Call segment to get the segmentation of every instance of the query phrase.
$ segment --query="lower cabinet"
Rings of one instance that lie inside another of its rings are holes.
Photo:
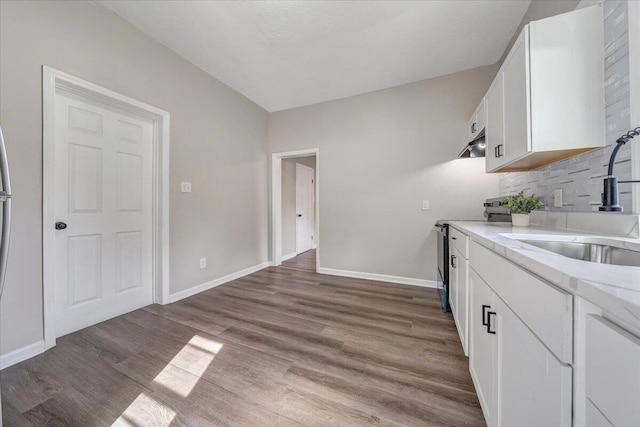
[[[612,425],[622,427],[635,427],[640,426],[640,339],[604,318],[596,315],[588,315],[586,319],[586,364],[585,368],[586,380],[586,427],[599,427]]]
[[[609,311],[553,285],[472,239],[467,243],[458,230],[451,263],[454,291],[452,295],[455,307],[454,316],[463,344],[467,341],[470,371],[488,427],[537,427],[541,426],[576,427],[640,427],[640,320],[633,312]]]
[[[524,427],[531,426],[571,426],[572,418],[572,372],[571,367],[560,362],[555,356],[500,298],[484,280],[471,268],[470,275],[471,302],[469,323],[470,337],[470,370],[487,423],[490,427],[497,426],[505,427],[514,426]]]
[[[455,247],[451,246],[450,245],[449,265],[449,302],[450,306],[454,319],[459,312],[457,305],[458,293],[459,288],[458,279],[458,273],[457,264],[458,262],[456,254]]]
[[[494,303],[495,294],[477,274],[472,268],[470,275],[470,283],[471,297],[469,325],[470,339],[470,371],[483,412],[488,426],[496,425],[495,407],[496,395],[495,391],[497,371],[497,340],[495,335],[490,333],[487,327],[487,318],[490,308]]]
[[[458,286],[457,295],[457,307],[458,309],[455,318],[456,323],[459,333],[465,355],[469,356],[468,347],[468,315],[469,293],[469,261],[456,248],[457,260],[457,276]]]
[[[560,362],[512,311],[498,298],[495,309],[497,313],[495,327],[498,338],[498,395],[497,402],[498,426],[571,426],[572,418],[572,368]]]
[[[468,347],[468,301],[469,279],[468,275],[469,267],[469,262],[461,252],[454,246],[451,249],[449,273],[450,295],[450,303],[452,312],[462,345],[465,356],[469,356]]]

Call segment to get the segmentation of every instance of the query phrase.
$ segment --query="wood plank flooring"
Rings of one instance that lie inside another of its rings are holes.
[[[441,312],[436,290],[315,274],[315,251],[308,251],[276,268],[269,268],[167,306],[153,305],[57,339],[59,344],[48,352],[0,372],[5,427],[19,426],[269,426],[481,426],[485,424],[451,315]]]

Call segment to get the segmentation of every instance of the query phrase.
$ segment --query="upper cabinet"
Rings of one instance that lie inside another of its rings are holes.
[[[486,123],[486,118],[485,99],[483,98],[479,105],[473,114],[468,124],[468,141],[471,141],[477,138],[481,131],[485,129]]]
[[[525,26],[508,55],[481,104],[486,110],[486,172],[501,172],[529,170],[591,150],[605,146],[604,55],[602,5],[597,5],[530,23]]]

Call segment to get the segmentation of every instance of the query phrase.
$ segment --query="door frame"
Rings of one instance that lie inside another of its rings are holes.
[[[55,238],[55,231],[52,225],[55,221],[54,210],[55,132],[55,99],[57,90],[72,95],[90,103],[127,112],[151,121],[153,128],[153,157],[152,248],[152,277],[153,299],[155,303],[164,304],[169,302],[169,198],[170,114],[165,111],[65,73],[43,65],[43,222],[42,235],[43,257],[43,314],[45,350],[56,345],[54,264]]]
[[[315,192],[316,198],[314,207],[315,211],[314,237],[316,248],[316,271],[320,270],[320,247],[321,241],[319,233],[320,223],[320,213],[319,209],[320,203],[320,157],[319,148],[307,149],[283,152],[272,153],[271,164],[271,253],[270,266],[278,266],[282,264],[282,159],[316,156],[315,180]]]
[[[312,250],[316,246],[315,243],[315,207],[316,203],[315,198],[316,197],[315,192],[315,183],[316,179],[315,174],[315,169],[300,163],[296,163],[296,222],[296,256],[303,252],[299,252],[298,243],[298,230],[297,211],[298,207],[297,188],[297,181],[298,177],[297,174],[297,170],[298,166],[307,169],[311,170],[313,174],[314,186],[313,208],[312,209],[314,212],[314,231],[313,242],[311,248]]]

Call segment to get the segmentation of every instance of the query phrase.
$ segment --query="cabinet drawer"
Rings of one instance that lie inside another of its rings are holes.
[[[601,413],[615,426],[640,426],[640,339],[599,316],[589,315],[586,321],[586,390],[587,402],[592,402]],[[588,419],[586,425],[597,425],[597,416],[587,413],[588,418],[593,416],[596,420]]]
[[[457,249],[464,258],[467,259],[469,258],[469,237],[455,228],[451,227],[449,229],[449,240],[451,248],[449,253],[453,254],[454,253],[453,249]]]
[[[573,358],[573,296],[541,280],[517,266],[501,256],[475,242],[470,242],[470,265],[509,307],[563,363],[572,364]]]

